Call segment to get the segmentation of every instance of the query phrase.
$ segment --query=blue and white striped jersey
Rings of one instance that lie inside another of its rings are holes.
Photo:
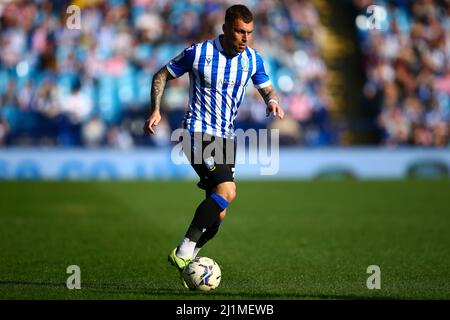
[[[184,128],[192,132],[202,132],[225,138],[234,138],[234,130],[233,123],[244,97],[246,86],[251,78],[255,87],[259,89],[269,86],[271,82],[265,70],[262,59],[255,49],[247,47],[245,51],[234,56],[227,56],[223,50],[219,39],[222,35],[214,39],[193,45],[186,49],[168,63],[166,67],[173,77],[179,77],[188,71],[190,79],[189,100],[189,107],[183,122]]]

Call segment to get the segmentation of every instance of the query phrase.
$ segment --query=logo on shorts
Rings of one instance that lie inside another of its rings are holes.
[[[214,171],[216,169],[214,159],[213,157],[209,157],[204,160],[205,164],[205,165],[209,171]]]

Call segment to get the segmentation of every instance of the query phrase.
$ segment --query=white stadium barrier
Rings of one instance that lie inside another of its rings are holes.
[[[407,177],[448,178],[450,169],[450,149],[396,148],[398,149],[374,148],[325,148],[321,149],[281,148],[278,156],[261,158],[249,162],[249,155],[245,160],[245,152],[238,150],[236,173],[237,179],[303,179],[326,178],[386,179],[401,179]],[[19,180],[23,179],[46,180],[93,180],[136,179],[149,180],[172,179],[197,179],[193,170],[188,164],[175,164],[171,157],[171,149],[157,149],[145,148],[126,151],[110,149],[55,149],[25,148],[2,148],[0,152],[0,180]]]

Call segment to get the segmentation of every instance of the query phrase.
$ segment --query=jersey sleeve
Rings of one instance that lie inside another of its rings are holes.
[[[267,73],[266,72],[264,64],[262,59],[260,55],[255,51],[256,61],[256,71],[253,75],[252,77],[252,81],[255,87],[255,88],[260,89],[271,85],[272,84],[270,79]]]
[[[190,71],[192,68],[193,62],[195,58],[195,44],[185,49],[168,63],[166,67],[171,75],[176,78],[179,77],[185,73]]]

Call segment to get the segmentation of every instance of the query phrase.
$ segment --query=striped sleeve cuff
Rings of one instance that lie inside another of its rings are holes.
[[[261,84],[255,85],[253,86],[258,89],[259,89],[270,86],[271,84],[272,86],[272,84],[271,80],[269,80]]]
[[[178,76],[171,68],[169,65],[166,65],[166,67],[170,74],[175,78],[179,77]]]

